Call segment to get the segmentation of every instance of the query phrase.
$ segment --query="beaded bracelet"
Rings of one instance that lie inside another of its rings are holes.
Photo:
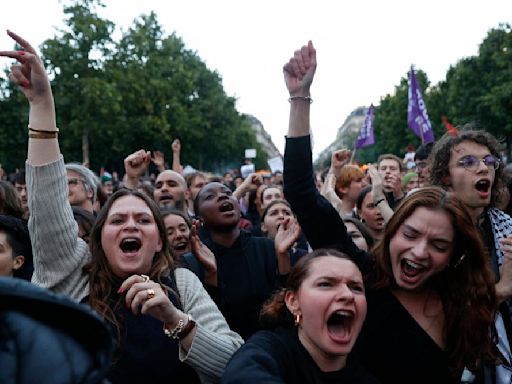
[[[163,328],[165,335],[171,338],[175,339],[180,340],[187,336],[192,330],[196,325],[195,320],[188,313],[188,320],[186,324],[181,318],[175,327],[171,329],[167,323],[164,323]]]

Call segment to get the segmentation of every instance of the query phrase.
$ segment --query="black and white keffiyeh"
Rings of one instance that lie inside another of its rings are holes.
[[[500,210],[496,208],[490,208],[488,211],[489,218],[490,218],[494,241],[495,248],[498,264],[501,267],[503,260],[504,255],[500,248],[500,244],[499,240],[507,237],[512,236],[512,217]]]

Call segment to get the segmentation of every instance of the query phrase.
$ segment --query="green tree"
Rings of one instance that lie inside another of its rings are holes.
[[[45,41],[41,47],[42,58],[50,74],[56,105],[58,125],[61,129],[60,141],[61,149],[67,161],[89,162],[92,169],[98,170],[101,165],[111,170],[121,170],[124,157],[138,149],[163,150],[169,163],[171,158],[170,146],[172,139],[179,137],[182,141],[182,162],[200,169],[220,172],[229,167],[239,166],[243,158],[245,148],[257,148],[256,167],[267,168],[266,157],[254,134],[249,119],[236,110],[236,99],[225,94],[219,74],[208,69],[196,53],[185,48],[183,41],[174,34],[166,36],[154,13],[138,17],[117,43],[111,39],[115,28],[113,23],[98,16],[96,11],[104,6],[100,0],[73,0],[64,6],[65,26],[57,31],[54,37]],[[24,164],[25,152],[18,150],[27,146],[26,131],[19,128],[27,125],[27,104],[22,95],[5,80],[0,79],[0,114],[5,128],[0,131],[0,158],[7,170]]]
[[[0,162],[5,170],[12,171],[16,169],[24,169],[24,165],[26,158],[26,151],[20,149],[27,148],[28,134],[27,135],[28,115],[28,104],[24,95],[16,89],[13,86],[7,79],[0,78],[0,116],[1,120],[0,129]]]
[[[441,82],[436,90],[436,98],[444,101],[443,112],[455,125],[462,125],[468,123],[473,123],[480,127],[505,140],[510,151],[512,140],[512,34],[510,24],[505,24],[490,30],[480,46],[478,55],[460,60],[457,64],[449,69],[445,81]]]
[[[113,44],[111,37],[114,27],[113,22],[100,18],[96,13],[97,8],[104,7],[100,0],[77,0],[64,7],[65,21],[67,28],[58,30],[56,37],[45,41],[42,46],[42,54],[48,71],[53,79],[52,86],[55,97],[58,122],[63,128],[60,142],[67,161],[79,161],[89,163],[91,159],[90,152],[92,145],[97,150],[98,142],[92,139],[99,136],[105,128],[104,122],[111,120],[111,116],[119,110],[118,98],[115,94],[115,89],[109,81],[103,69],[105,61],[108,57]]]
[[[122,136],[112,137],[114,150],[134,150],[141,147],[160,149],[170,158],[170,142],[177,137],[182,140],[182,162],[190,164],[200,169],[217,171],[232,163],[234,158],[241,159],[243,149],[249,146],[259,148],[247,120],[235,110],[235,99],[225,95],[220,76],[215,72],[210,71],[195,53],[185,48],[183,41],[174,34],[166,37],[162,28],[158,23],[155,13],[139,17],[119,42],[116,52],[106,67],[108,72],[113,74],[118,94],[122,95],[123,109],[116,124],[117,130],[124,132]]]

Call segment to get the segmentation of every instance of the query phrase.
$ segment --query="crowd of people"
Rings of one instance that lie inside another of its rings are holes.
[[[0,321],[10,329],[19,330],[18,311],[35,332],[42,326],[54,353],[40,355],[40,345],[13,333],[2,333],[0,345],[9,345],[10,359],[0,360],[0,382],[22,382],[37,355],[53,382],[247,383],[512,383],[512,213],[510,168],[500,159],[500,143],[487,132],[462,127],[456,135],[446,135],[432,145],[409,146],[403,159],[393,154],[381,154],[376,163],[361,167],[351,163],[351,150],[336,150],[332,155],[330,168],[322,174],[313,171],[310,131],[311,87],[316,71],[316,51],[311,42],[298,49],[282,69],[289,96],[290,116],[284,159],[284,170],[265,178],[256,172],[244,178],[229,172],[218,178],[182,167],[180,140],[172,142],[172,166],[167,170],[163,154],[140,149],[125,157],[123,179],[115,172],[98,175],[82,164],[66,163],[59,147],[57,121],[50,82],[41,59],[30,43],[9,30],[8,35],[23,49],[16,51],[0,51],[0,56],[15,59],[8,78],[24,93],[30,105],[26,170],[0,183],[0,296],[5,304],[0,311]],[[94,327],[96,336],[83,337],[84,332],[66,323],[75,318]],[[40,313],[57,306],[62,321],[49,321]],[[73,361],[66,359],[62,337],[78,352]],[[144,177],[152,161],[158,170],[153,181]],[[64,365],[65,375],[50,374]],[[65,330],[56,337],[48,328]]]

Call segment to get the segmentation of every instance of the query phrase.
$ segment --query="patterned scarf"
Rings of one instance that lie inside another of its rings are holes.
[[[504,256],[500,248],[499,240],[506,237],[512,236],[512,218],[507,214],[496,208],[491,208],[487,211],[489,216],[493,233],[495,249],[497,258],[498,264],[501,268],[503,261]]]
[[[495,208],[489,208],[488,213],[491,223],[498,266],[501,267],[504,256],[500,248],[500,244],[499,240],[506,237],[512,236],[512,218],[508,215],[500,210]],[[498,333],[498,348],[502,354],[506,359],[508,363],[496,366],[496,383],[510,383],[512,380],[512,369],[511,365],[512,361],[512,356],[509,345],[504,324],[499,312],[498,312],[496,320],[496,326]],[[512,299],[506,301],[509,308],[509,312],[512,316]]]

